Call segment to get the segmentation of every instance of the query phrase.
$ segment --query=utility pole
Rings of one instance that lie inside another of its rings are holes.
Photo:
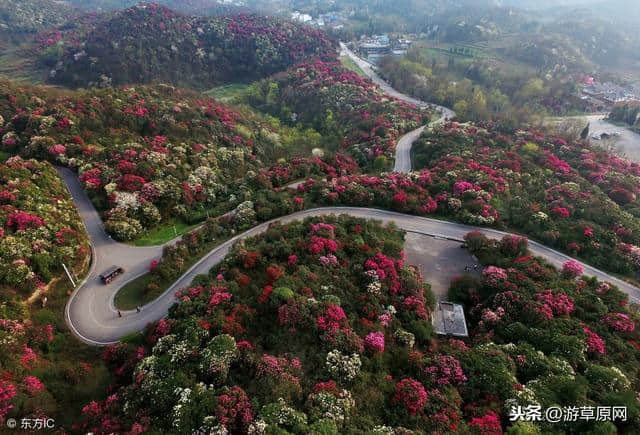
[[[76,286],[76,285],[68,269],[64,263],[62,263],[62,265],[65,271],[67,276],[71,283],[74,289]]]

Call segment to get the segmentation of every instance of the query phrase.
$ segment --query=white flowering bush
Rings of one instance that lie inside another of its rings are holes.
[[[238,356],[237,346],[234,338],[226,333],[213,338],[205,348],[201,351],[200,356],[201,359],[199,365],[200,371],[206,376],[210,376],[217,384],[221,384],[225,382],[231,365]]]
[[[309,415],[311,420],[329,419],[335,421],[339,428],[349,417],[355,406],[355,402],[350,392],[344,389],[334,394],[327,391],[323,391],[312,394],[308,397],[308,403],[310,408]]]
[[[238,230],[242,230],[250,227],[255,222],[256,218],[256,213],[254,209],[254,203],[251,201],[244,201],[236,207],[237,208],[233,211],[234,221],[235,226]]]
[[[631,389],[631,383],[624,373],[618,368],[614,366],[608,367],[592,364],[585,371],[585,376],[589,381],[602,389],[602,391],[611,392],[618,392]]]
[[[348,383],[354,380],[359,375],[362,364],[359,354],[344,355],[338,350],[333,350],[327,354],[325,366],[330,376],[331,376],[343,383]]]
[[[277,402],[265,405],[261,410],[260,415],[267,424],[287,429],[291,429],[295,431],[295,429],[307,424],[307,415],[304,413],[288,405],[283,398],[279,398]]]
[[[394,332],[394,337],[397,343],[400,345],[408,347],[410,349],[414,347],[415,343],[415,335],[403,329],[399,329]]]

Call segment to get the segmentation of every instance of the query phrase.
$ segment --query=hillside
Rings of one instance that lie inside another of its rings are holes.
[[[544,243],[584,259],[593,265],[630,276],[636,276],[640,270],[640,240],[639,165],[612,155],[580,141],[572,142],[559,137],[546,136],[540,131],[519,131],[509,134],[488,124],[475,127],[463,127],[453,124],[426,134],[413,146],[414,167],[427,169],[432,178],[431,194],[447,199],[446,193],[441,193],[442,186],[451,183],[453,192],[457,191],[462,202],[450,207],[494,213],[502,223]],[[497,209],[485,208],[481,198]],[[468,222],[473,222],[471,215]]]
[[[313,147],[319,145],[317,135],[310,131],[274,127],[257,116],[222,105],[197,93],[166,86],[123,88],[62,93],[42,87],[29,87],[0,81],[0,116],[7,121],[0,130],[3,150],[9,153],[49,160],[77,170],[97,208],[103,212],[107,229],[120,240],[136,239],[143,232],[169,219],[179,218],[190,224],[204,220],[208,212],[215,214],[224,212],[240,203],[241,193],[246,189],[244,178],[283,157],[309,156]]]
[[[391,162],[397,139],[400,135],[424,124],[430,114],[402,101],[391,98],[384,94],[379,87],[336,62],[326,62],[315,60],[300,64],[284,72],[254,84],[244,101],[259,110],[279,117],[284,123],[310,126],[325,136],[332,149],[346,151],[364,168],[387,169]]]
[[[43,66],[49,69],[49,82],[74,87],[84,87],[92,85],[163,82],[190,86],[202,89],[223,83],[255,80],[283,70],[304,59],[315,56],[326,58],[336,57],[334,45],[319,31],[289,22],[253,15],[242,15],[206,18],[185,16],[157,4],[143,4],[123,10],[99,15],[94,22],[84,26],[71,25],[60,29],[59,35],[46,41],[43,48]]]
[[[70,6],[65,3],[52,0],[0,0],[0,37],[5,38],[16,38],[35,33],[52,26],[56,26],[65,22],[69,17],[73,10]]]
[[[90,249],[84,227],[66,188],[50,163],[12,157],[0,163],[0,340],[2,347],[0,354],[0,425],[5,428],[7,414],[29,416],[42,415],[53,416],[59,426],[71,427],[80,414],[79,403],[104,394],[110,376],[99,360],[99,352],[79,343],[66,326],[63,315],[64,305],[72,288],[63,270],[64,263],[74,276],[82,276],[90,267]],[[0,116],[0,133],[2,130],[2,121]]]
[[[105,358],[119,378],[108,401],[95,401],[86,405],[81,429],[93,432],[149,431],[155,433],[188,432],[308,434],[369,433],[460,433],[499,434],[502,424],[528,434],[540,433],[536,429],[583,431],[588,428],[613,429],[612,423],[578,421],[554,425],[507,422],[506,411],[515,405],[569,406],[573,404],[628,405],[629,421],[615,423],[621,431],[638,423],[639,406],[634,395],[640,369],[637,320],[627,309],[625,296],[609,285],[575,276],[581,272],[569,264],[561,272],[528,255],[526,238],[509,237],[494,243],[472,233],[467,236],[468,244],[483,266],[482,278],[467,276],[454,280],[449,297],[468,306],[469,341],[434,336],[430,323],[434,301],[428,285],[416,270],[404,261],[402,232],[393,227],[344,216],[308,219],[284,225],[276,223],[264,234],[237,244],[221,264],[180,292],[180,302],[170,310],[169,317],[148,328],[143,349],[120,343],[105,350]]]

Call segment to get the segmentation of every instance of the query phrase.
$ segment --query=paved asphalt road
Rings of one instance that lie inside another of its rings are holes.
[[[614,139],[613,143],[617,150],[635,162],[640,162],[640,134],[636,133],[630,129],[610,123],[606,121],[606,116],[600,115],[590,115],[585,117],[588,121],[590,125],[590,135],[605,133],[618,133],[620,136]],[[592,139],[592,143],[597,145],[600,142]]]
[[[589,123],[590,129],[589,135],[592,145],[604,145],[605,141],[594,140],[591,136],[606,133],[611,134],[616,132],[620,136],[611,138],[611,143],[616,151],[633,161],[640,162],[640,135],[627,127],[617,125],[607,121],[607,114],[592,114],[579,116],[561,117],[551,118],[551,122],[555,123],[567,120],[579,120],[583,121],[582,127]]]
[[[342,52],[351,58],[369,78],[383,90],[386,94],[420,107],[430,107],[440,112],[441,117],[430,125],[434,125],[443,122],[456,116],[455,112],[448,108],[433,104],[428,103],[399,92],[393,88],[376,73],[372,64],[361,58],[354,53],[344,44],[340,43]],[[411,161],[410,152],[412,144],[422,133],[427,126],[423,126],[403,136],[398,142],[396,148],[396,157],[394,171],[399,172],[407,172],[411,171]]]
[[[175,303],[175,292],[189,285],[195,276],[208,273],[209,269],[220,262],[229,251],[231,246],[239,240],[257,235],[265,231],[273,221],[289,222],[307,217],[341,214],[395,223],[399,228],[413,233],[460,241],[468,231],[478,230],[490,237],[499,238],[506,234],[495,230],[467,226],[461,224],[373,209],[349,207],[318,208],[299,212],[261,224],[229,240],[211,251],[184,274],[160,297],[142,308],[141,314],[134,311],[123,311],[119,318],[113,302],[119,288],[131,280],[146,272],[151,261],[161,255],[163,246],[147,247],[135,247],[115,242],[106,233],[99,215],[90,201],[74,173],[66,168],[58,169],[72,196],[92,242],[93,260],[91,269],[84,281],[80,283],[68,301],[65,311],[65,318],[72,331],[84,342],[95,345],[106,345],[116,342],[123,336],[143,330],[147,324],[165,316],[170,306]],[[630,295],[633,301],[640,302],[640,289],[590,266],[584,265],[586,274],[611,282]],[[409,152],[411,145],[424,126],[402,137],[398,143],[397,159],[403,159],[399,169],[406,172],[410,170]],[[530,249],[533,254],[541,257],[558,267],[571,258],[563,254],[535,242],[530,242]],[[109,285],[103,285],[99,279],[99,274],[114,264],[125,268],[125,274]],[[396,97],[413,102],[411,97],[403,96],[383,82],[383,89]],[[455,115],[446,108],[443,112],[443,118]],[[368,66],[363,64],[361,68],[367,72]],[[372,79],[378,76],[372,71]]]

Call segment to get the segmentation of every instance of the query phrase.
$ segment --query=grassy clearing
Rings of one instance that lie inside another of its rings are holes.
[[[362,69],[348,56],[340,56],[340,61],[344,67],[350,70],[355,72],[359,75],[363,77],[366,77],[366,75]]]
[[[232,84],[220,86],[216,87],[204,92],[205,95],[212,97],[218,101],[223,102],[227,102],[232,100],[240,96],[248,90],[251,85],[247,84],[235,83],[237,84]]]
[[[155,292],[151,292],[147,291],[147,287],[151,280],[152,276],[149,274],[145,274],[131,281],[119,290],[114,301],[116,308],[123,310],[131,310],[138,306],[144,305],[161,295],[163,291],[167,289],[169,283],[162,283],[165,285],[160,285],[161,291]]]
[[[160,245],[186,233],[200,224],[190,225],[176,218],[169,220],[154,228],[146,232],[139,238],[131,242],[134,246],[149,246]]]

